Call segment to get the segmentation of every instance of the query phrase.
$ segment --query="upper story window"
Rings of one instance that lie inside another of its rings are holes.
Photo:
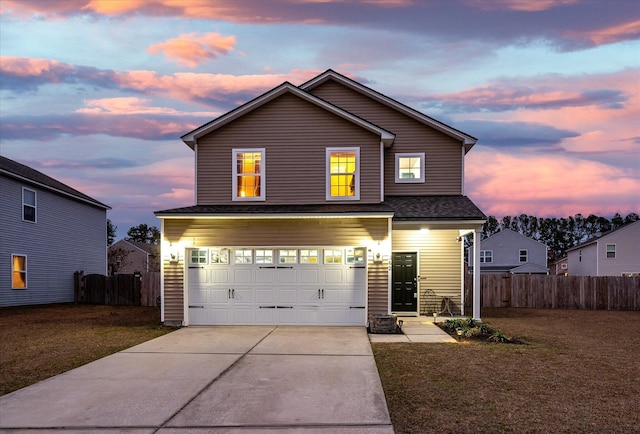
[[[359,148],[328,148],[326,152],[327,183],[326,200],[358,200],[360,196],[359,161]]]
[[[22,191],[23,213],[23,220],[25,221],[36,222],[36,192],[27,188],[23,188]]]
[[[232,182],[233,196],[233,200],[265,200],[265,149],[233,149],[233,178]]]
[[[27,257],[23,255],[12,255],[12,289],[27,289]]]
[[[479,260],[480,258],[480,263],[492,263],[493,261],[493,251],[491,250],[481,250],[480,253]]]
[[[425,153],[397,153],[395,156],[395,183],[425,183]]]
[[[522,249],[520,250],[519,251],[519,262],[523,263],[528,261],[528,252],[526,249]]]
[[[607,244],[606,247],[606,258],[607,258],[611,259],[616,258],[616,245],[614,244]]]

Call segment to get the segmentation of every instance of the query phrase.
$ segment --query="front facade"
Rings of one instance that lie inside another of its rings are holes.
[[[445,298],[459,312],[472,302],[464,300],[461,235],[473,232],[477,237],[486,217],[463,193],[464,157],[476,140],[330,70],[299,87],[286,83],[181,137],[194,151],[196,162],[196,206],[155,212],[162,222],[163,281],[162,312],[164,323],[191,324],[281,324],[366,325],[369,315],[394,312],[403,315],[423,314]],[[473,315],[479,317],[479,304],[473,306]]]
[[[106,274],[107,258],[106,212],[109,207],[42,173],[0,155],[0,306],[11,306],[70,302],[74,302],[74,271],[82,270],[87,274],[93,273]]]
[[[582,276],[640,276],[640,220],[614,230],[567,250],[568,269],[569,275]]]
[[[479,258],[481,273],[489,273],[498,274],[502,273],[519,274],[548,274],[547,261],[547,246],[510,229],[505,229],[490,236],[480,242],[480,254]],[[474,249],[469,249],[469,270],[473,272]]]

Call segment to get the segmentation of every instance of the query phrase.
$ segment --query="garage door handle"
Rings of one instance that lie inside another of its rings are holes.
[[[295,267],[291,266],[278,266],[274,268],[281,269],[292,269]]]
[[[351,306],[348,308],[353,309],[365,309],[365,306]]]
[[[278,267],[275,266],[260,266],[259,269],[274,269]]]
[[[293,309],[293,306],[276,306],[276,308],[281,309]]]
[[[259,306],[260,309],[274,309],[277,307],[275,306]]]
[[[189,305],[189,308],[204,308],[204,306],[199,306]]]

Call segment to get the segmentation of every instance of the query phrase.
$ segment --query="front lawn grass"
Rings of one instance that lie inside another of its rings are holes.
[[[450,344],[372,344],[393,424],[397,433],[492,433],[496,432],[537,433],[563,432],[574,433],[640,433],[640,312],[585,311],[581,310],[482,309],[483,322],[523,342],[519,345],[472,341]]]
[[[0,396],[29,385],[170,332],[176,329],[162,326],[160,322],[160,309],[156,307],[58,304],[54,305],[0,308]]]

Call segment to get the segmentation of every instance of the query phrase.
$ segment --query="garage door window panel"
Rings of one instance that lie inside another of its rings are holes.
[[[324,252],[324,263],[327,264],[342,264],[343,262],[342,250],[336,249],[325,249]]]
[[[211,248],[210,251],[210,264],[228,264],[229,260],[229,249]]]
[[[300,252],[300,263],[303,264],[318,264],[319,252],[317,249],[301,249]]]
[[[274,263],[273,256],[273,250],[256,249],[255,252],[255,263],[258,264],[272,264]]]
[[[280,249],[279,252],[279,263],[282,264],[295,264],[298,262],[297,257],[297,250],[293,249]]]
[[[196,250],[191,250],[190,255],[190,265],[202,265],[207,264],[208,251],[205,249],[194,249]]]
[[[235,250],[234,253],[234,263],[237,264],[252,264],[253,262],[253,257],[252,252],[254,252],[250,249],[241,249],[239,250]]]

